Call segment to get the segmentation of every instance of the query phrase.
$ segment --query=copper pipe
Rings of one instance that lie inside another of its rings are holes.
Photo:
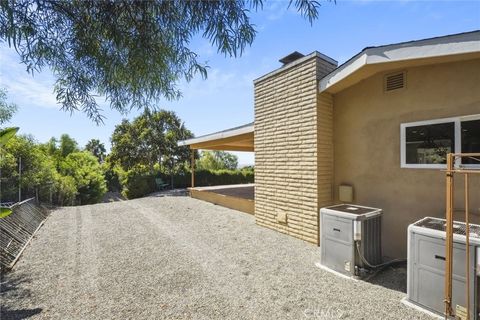
[[[452,261],[453,247],[453,196],[454,174],[452,171],[454,167],[454,154],[450,153],[447,156],[446,188],[446,239],[445,252],[446,250],[445,259],[445,297],[444,301],[445,305],[445,317],[452,316],[452,308],[451,304],[452,300],[452,269],[453,265]]]
[[[445,319],[447,319],[453,315],[452,304],[452,282],[453,260],[453,216],[454,194],[454,173],[461,173],[465,175],[465,214],[466,236],[466,277],[467,315],[467,319],[470,319],[470,241],[469,210],[469,174],[479,174],[480,170],[477,170],[465,168],[455,169],[455,160],[458,158],[465,158],[480,157],[480,153],[449,153],[446,158],[447,162],[447,170],[441,170],[446,172],[446,233],[445,244],[446,248],[445,267],[445,297],[444,301],[445,305]]]
[[[465,213],[466,235],[466,295],[467,303],[466,301],[467,309],[467,315],[466,319],[469,320],[470,318],[470,242],[469,235],[470,231],[469,220],[469,178],[468,173],[464,173],[465,181]]]

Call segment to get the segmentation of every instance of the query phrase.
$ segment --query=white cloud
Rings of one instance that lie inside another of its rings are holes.
[[[36,106],[51,108],[59,108],[54,94],[53,93],[53,87],[54,86],[37,81],[32,76],[29,80],[27,77],[21,78],[17,77],[16,79],[0,84],[8,90],[8,96],[14,98],[14,102],[21,104],[32,104]],[[22,103],[18,101],[22,101]]]
[[[266,15],[267,20],[272,21],[278,20],[282,18],[287,12],[287,2],[283,1],[275,1],[271,3],[267,3],[264,8]]]
[[[209,69],[207,79],[203,79],[199,76],[195,77],[190,83],[183,82],[180,86],[180,90],[182,91],[184,99],[197,99],[200,97],[207,97],[225,92],[231,90],[249,90],[253,90],[253,81],[254,77],[253,74],[247,74],[235,71],[223,71],[219,69]]]
[[[203,58],[209,58],[216,54],[217,52],[216,48],[213,47],[209,40],[203,38],[202,37],[200,41],[201,43],[196,50],[194,50],[199,56],[200,60]]]
[[[8,91],[8,96],[9,100],[19,105],[19,107],[27,107],[30,105],[47,108],[54,108],[58,110],[59,106],[56,101],[55,95],[53,92],[54,81],[53,77],[48,69],[44,69],[41,73],[35,73],[34,76],[26,72],[26,66],[20,63],[17,53],[13,49],[9,48],[5,45],[0,45],[0,87],[5,87]]]

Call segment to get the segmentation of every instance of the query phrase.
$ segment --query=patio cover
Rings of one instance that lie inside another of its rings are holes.
[[[232,151],[247,151],[254,152],[254,122],[248,124],[218,132],[178,142],[178,146],[190,146],[190,149],[219,150]]]

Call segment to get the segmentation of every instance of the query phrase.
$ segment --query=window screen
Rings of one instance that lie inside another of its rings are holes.
[[[480,120],[473,120],[469,121],[461,121],[461,153],[480,153]],[[462,161],[463,164],[480,164],[480,162],[473,159],[467,158],[463,158]]]
[[[416,126],[406,127],[406,155],[406,164],[446,164],[446,154],[450,152],[454,152],[455,148],[454,141],[455,143],[455,127],[454,122],[450,122],[446,123],[434,124]]]

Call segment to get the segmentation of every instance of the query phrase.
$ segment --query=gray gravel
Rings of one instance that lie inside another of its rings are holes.
[[[389,289],[406,276],[402,270],[390,270],[395,279],[370,283],[343,279],[317,268],[314,264],[320,260],[318,247],[256,225],[253,216],[186,197],[175,197],[151,197],[135,200],[60,209],[53,212],[12,271],[2,277],[1,319],[84,319],[403,319],[431,319],[423,314],[404,306],[400,301],[405,295],[402,291]]]

